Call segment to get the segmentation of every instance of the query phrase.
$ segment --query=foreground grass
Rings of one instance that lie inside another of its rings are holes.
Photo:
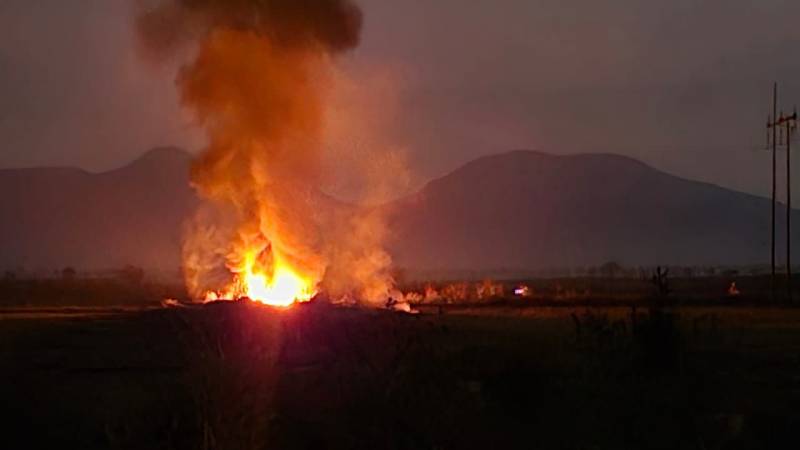
[[[317,305],[278,311],[241,303],[190,309],[121,313],[112,316],[0,319],[0,391],[6,440],[29,446],[51,445],[66,448],[228,449],[283,448],[778,448],[790,445],[800,416],[800,309],[697,308],[632,315],[629,309],[501,308],[417,316],[333,308]]]

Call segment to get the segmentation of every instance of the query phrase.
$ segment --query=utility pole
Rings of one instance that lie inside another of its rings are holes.
[[[776,248],[775,243],[775,215],[776,193],[776,163],[777,141],[777,81],[773,86],[773,112],[771,118],[768,119],[767,127],[772,129],[772,178],[771,201],[771,298],[774,303],[775,297],[775,252]]]
[[[792,115],[777,114],[777,82],[773,86],[773,114],[767,118],[767,146],[769,149],[769,134],[770,128],[772,133],[772,195],[771,218],[771,295],[773,302],[776,297],[776,240],[775,236],[776,228],[776,217],[775,213],[776,203],[776,157],[778,142],[778,128],[783,127],[780,138],[786,137],[786,256],[787,300],[791,302],[792,296],[791,241],[791,144],[792,136],[797,127],[797,121],[798,117],[796,107]]]
[[[791,200],[791,144],[792,136],[797,126],[797,112],[796,107],[791,115],[784,116],[782,112],[776,124],[785,126],[786,148],[786,196],[787,200],[786,205],[786,246],[787,288],[787,301],[792,302],[792,280],[791,257],[791,215],[792,211]]]

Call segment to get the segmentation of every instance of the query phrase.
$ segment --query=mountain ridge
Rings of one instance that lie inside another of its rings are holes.
[[[479,157],[428,183],[416,192],[378,207],[385,213],[391,236],[387,244],[397,266],[418,269],[492,270],[505,267],[530,269],[595,265],[614,260],[624,264],[753,264],[768,261],[769,199],[665,173],[636,159],[614,154],[582,154],[558,155],[521,149]],[[0,243],[5,250],[0,257],[0,266],[100,268],[133,264],[147,268],[176,269],[180,266],[180,231],[199,200],[189,185],[191,154],[175,147],[162,147],[148,151],[139,158],[119,168],[97,173],[66,167],[0,169],[0,188],[9,194],[0,199]],[[778,220],[778,246],[783,245],[783,224]]]
[[[398,201],[391,219],[395,235],[392,250],[401,266],[434,271],[456,267],[461,270],[482,270],[504,267],[544,268],[595,265],[614,260],[631,265],[659,264],[700,265],[763,263],[769,252],[764,237],[768,237],[769,200],[750,194],[737,192],[709,183],[690,180],[666,173],[629,157],[605,154],[552,155],[540,152],[518,150],[479,158],[424,186],[421,190]],[[538,219],[530,208],[538,208],[538,214],[553,220]],[[783,225],[778,221],[778,236],[784,234]]]

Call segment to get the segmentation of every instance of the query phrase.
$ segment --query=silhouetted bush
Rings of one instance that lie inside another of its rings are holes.
[[[76,270],[74,268],[70,267],[65,267],[61,272],[61,276],[63,280],[74,280],[77,274]]]

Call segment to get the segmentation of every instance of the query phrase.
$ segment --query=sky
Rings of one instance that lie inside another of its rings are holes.
[[[409,2],[360,0],[365,19],[361,46],[340,61],[343,72],[352,77],[354,96],[343,101],[359,110],[366,126],[347,126],[347,138],[332,143],[331,154],[363,155],[374,147],[391,147],[395,158],[384,167],[391,173],[405,167],[397,192],[412,189],[479,156],[517,149],[530,149],[559,154],[604,152],[630,156],[670,173],[760,195],[769,195],[770,157],[765,148],[765,121],[770,109],[772,82],[778,80],[781,104],[788,110],[800,97],[800,2],[785,0],[677,0],[669,1],[623,0],[493,0]],[[0,167],[75,166],[98,172],[123,165],[154,146],[177,145],[195,152],[203,147],[202,134],[179,107],[173,81],[176,67],[145,65],[137,52],[131,23],[134,12],[131,0],[36,0],[3,0],[0,11]]]

